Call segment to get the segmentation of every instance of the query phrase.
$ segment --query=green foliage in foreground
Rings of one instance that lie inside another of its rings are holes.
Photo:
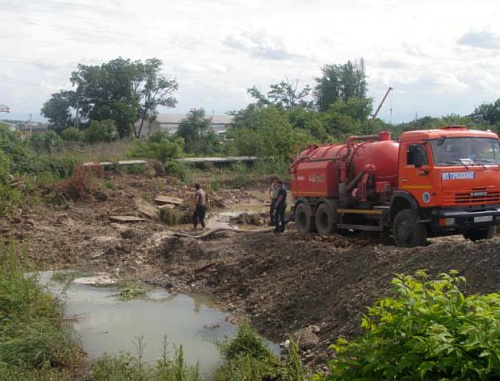
[[[333,347],[338,355],[330,362],[331,375],[324,377],[317,376],[316,380],[478,380],[500,380],[500,295],[496,293],[482,296],[464,296],[458,287],[466,280],[456,275],[441,274],[437,280],[428,280],[424,272],[419,272],[416,276],[398,275],[391,281],[398,296],[380,300],[369,310],[368,315],[363,318],[362,326],[368,330],[365,335],[351,342],[341,339]]]
[[[156,366],[143,363],[140,354],[136,357],[126,353],[121,354],[113,357],[105,356],[93,363],[91,369],[88,379],[90,381],[143,381],[147,380],[152,381],[199,381],[200,379],[198,367],[186,367],[182,346],[176,351],[174,359],[169,358],[166,343],[164,343],[162,358],[157,362]],[[139,341],[139,353],[142,350]]]
[[[68,370],[78,365],[81,355],[79,348],[72,338],[69,330],[61,330],[61,313],[53,296],[45,292],[38,283],[37,275],[25,275],[26,267],[19,264],[15,245],[11,244],[10,249],[0,247],[0,379],[11,380],[21,379],[26,380],[60,379]]]
[[[214,381],[220,381],[263,380],[302,381],[306,379],[304,370],[298,352],[298,348],[294,343],[290,346],[287,360],[283,360],[274,355],[265,344],[262,338],[252,329],[248,323],[243,323],[239,328],[237,337],[231,340],[220,344],[221,351],[227,363],[215,371]]]

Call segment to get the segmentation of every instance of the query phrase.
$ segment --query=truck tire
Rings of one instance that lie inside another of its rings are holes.
[[[470,229],[463,233],[463,235],[465,239],[469,239],[474,242],[480,240],[488,239],[492,239],[494,235],[495,229],[493,225],[492,226],[488,226],[483,228],[478,228]]]
[[[331,206],[327,203],[322,203],[316,208],[315,221],[316,229],[319,234],[325,235],[334,233],[336,230],[336,226],[335,215],[334,211]]]
[[[310,205],[305,202],[301,202],[296,204],[294,210],[294,218],[295,224],[297,229],[300,234],[305,234],[309,233],[313,231],[312,215],[312,211]]]
[[[397,246],[404,247],[409,247],[422,246],[426,244],[427,234],[426,226],[418,223],[414,212],[410,209],[403,209],[397,213],[393,223],[393,234]]]

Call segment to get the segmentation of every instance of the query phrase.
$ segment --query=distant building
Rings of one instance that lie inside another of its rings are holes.
[[[2,124],[6,126],[11,130],[9,131],[17,131],[17,126],[14,124],[0,120],[0,124]]]
[[[146,121],[143,123],[142,135],[148,135],[156,132],[160,130],[165,130],[173,134],[177,131],[180,123],[187,118],[187,115],[181,114],[159,114],[154,122],[150,123]],[[211,126],[219,136],[224,137],[225,134],[230,124],[232,123],[234,116],[230,115],[211,115],[206,116],[212,120]],[[136,124],[136,129],[140,124],[140,120]]]
[[[30,135],[43,133],[47,132],[48,128],[48,124],[44,123],[30,122],[24,122],[26,123],[19,124],[18,123],[17,128],[20,132],[21,136],[25,137]]]

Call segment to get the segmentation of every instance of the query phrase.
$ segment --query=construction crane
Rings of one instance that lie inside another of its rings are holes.
[[[372,120],[374,120],[377,116],[388,95],[393,88],[391,87],[389,87],[386,92],[383,98],[375,112],[372,117]]]

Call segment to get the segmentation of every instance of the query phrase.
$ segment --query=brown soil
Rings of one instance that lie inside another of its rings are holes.
[[[56,207],[38,206],[30,213],[0,221],[0,230],[6,242],[12,238],[28,245],[28,258],[42,268],[68,268],[86,270],[106,270],[138,278],[150,283],[164,286],[175,292],[202,292],[211,294],[237,318],[246,317],[263,333],[278,340],[286,339],[294,330],[311,325],[319,326],[320,343],[307,354],[309,363],[322,363],[325,359],[327,346],[340,335],[351,337],[362,332],[359,326],[361,316],[374,300],[390,293],[389,282],[395,273],[413,274],[416,270],[425,269],[432,276],[454,268],[467,278],[466,293],[485,293],[498,291],[500,287],[500,239],[475,244],[460,237],[437,239],[425,248],[403,249],[394,247],[390,241],[384,242],[375,237],[348,236],[300,236],[290,224],[285,234],[273,234],[270,228],[262,227],[242,232],[221,230],[197,239],[187,226],[173,228],[151,219],[129,225],[110,222],[110,215],[139,215],[134,200],[139,197],[151,201],[159,188],[171,195],[190,201],[190,190],[174,184],[163,185],[159,180],[117,175],[112,180],[117,189],[99,192],[98,197],[92,197]],[[241,190],[219,192],[211,196],[223,205],[254,204],[263,206],[265,184],[250,191]],[[182,237],[174,234],[183,230]],[[315,358],[315,352],[324,354]]]

